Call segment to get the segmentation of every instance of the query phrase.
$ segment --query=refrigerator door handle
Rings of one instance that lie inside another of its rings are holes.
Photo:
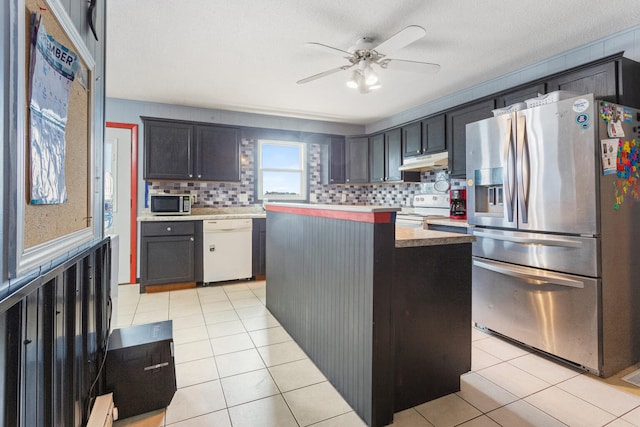
[[[504,156],[503,181],[504,191],[503,191],[507,213],[507,218],[508,222],[514,222],[514,208],[513,204],[514,200],[514,184],[513,167],[514,163],[513,158],[514,150],[513,152],[512,123],[512,119],[508,118],[506,121],[505,150]]]
[[[518,197],[519,197],[520,217],[522,223],[528,223],[528,209],[529,165],[525,165],[525,154],[528,162],[528,151],[525,149],[527,144],[526,137],[526,116],[522,115],[518,116],[517,131],[517,145],[518,149],[517,162]]]
[[[509,268],[505,267],[500,264],[486,260],[481,261],[477,259],[473,259],[473,265],[481,268],[501,274],[517,278],[530,284],[541,285],[547,284],[563,286],[575,288],[584,288],[584,282],[575,280],[546,271],[525,267]]]
[[[534,245],[552,246],[563,247],[579,248],[583,246],[582,242],[578,241],[560,238],[561,237],[550,239],[541,239],[512,236],[500,235],[479,231],[474,231],[473,236],[488,238],[496,240],[506,241],[514,243]]]

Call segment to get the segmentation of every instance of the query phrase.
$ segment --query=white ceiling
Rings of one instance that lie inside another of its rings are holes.
[[[598,0],[447,0],[316,0],[107,0],[107,49],[106,92],[108,97],[199,107],[307,118],[357,124],[368,124],[526,66],[633,26],[640,23],[640,7],[637,0],[602,1]],[[305,42],[314,41],[346,50],[360,37],[367,36],[382,41],[409,25],[420,25],[428,32],[424,38],[390,55],[395,58],[440,63],[442,70],[433,76],[388,69],[379,71],[382,88],[368,94],[361,94],[345,85],[349,72],[345,71],[302,85],[295,84],[300,79],[348,63],[342,58],[305,46]]]

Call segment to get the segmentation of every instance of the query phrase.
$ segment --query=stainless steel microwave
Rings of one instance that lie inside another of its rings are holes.
[[[187,215],[191,214],[192,196],[189,194],[174,194],[159,193],[155,194],[150,194],[149,206],[151,215]]]

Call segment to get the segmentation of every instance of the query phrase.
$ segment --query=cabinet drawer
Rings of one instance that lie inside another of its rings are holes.
[[[171,222],[143,222],[141,226],[141,232],[142,236],[156,236],[179,235],[195,235],[195,225],[194,221],[173,221]]]

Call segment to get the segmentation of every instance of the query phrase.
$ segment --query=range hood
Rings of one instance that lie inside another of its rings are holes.
[[[406,158],[398,170],[402,171],[429,171],[447,169],[448,167],[448,151],[414,157]]]

